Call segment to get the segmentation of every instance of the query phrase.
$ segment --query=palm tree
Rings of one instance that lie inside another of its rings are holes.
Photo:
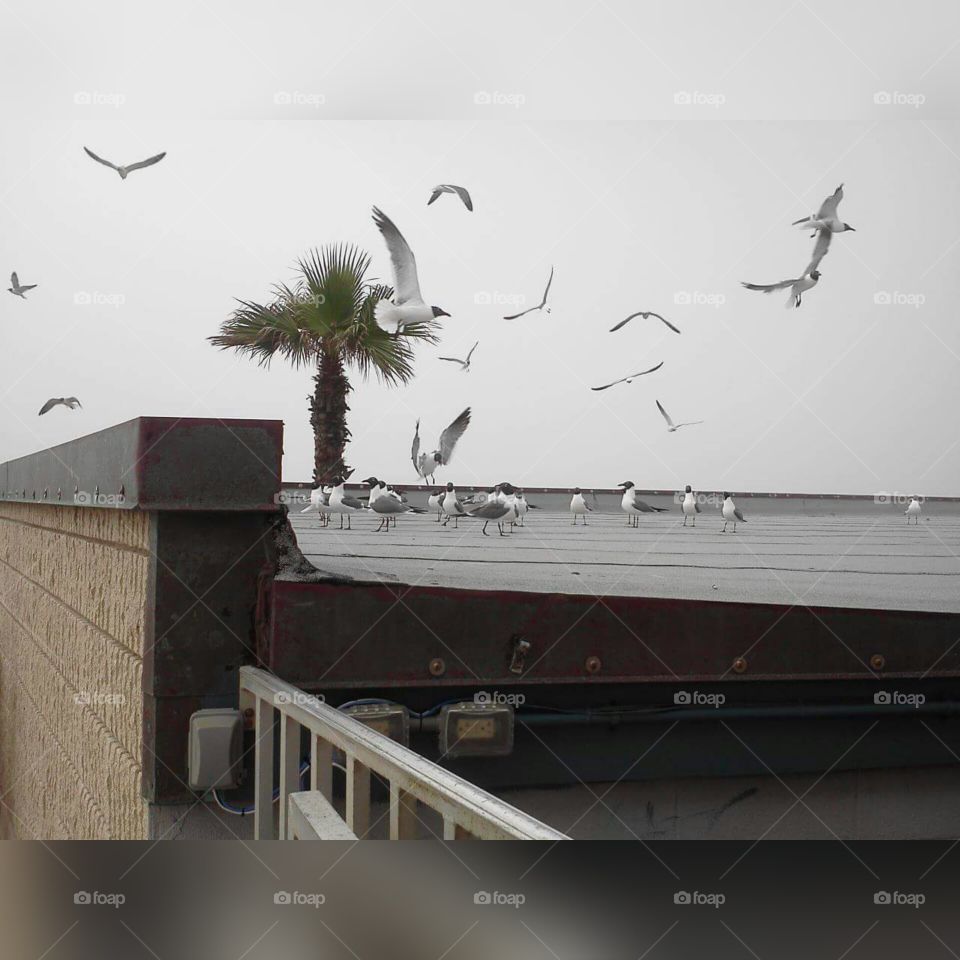
[[[405,385],[413,376],[413,341],[437,342],[436,325],[431,322],[406,325],[400,335],[389,334],[376,324],[372,311],[377,301],[394,296],[392,288],[366,276],[371,260],[367,253],[349,244],[327,246],[298,261],[299,276],[292,287],[280,283],[274,287],[274,299],[266,304],[243,301],[221,325],[219,334],[208,338],[216,346],[248,354],[266,367],[277,354],[298,367],[308,364],[315,368],[313,396],[307,397],[314,436],[314,482],[321,483],[351,473],[343,457],[351,434],[347,426],[347,395],[352,389],[345,370],[352,366],[365,380],[373,372],[384,384]]]

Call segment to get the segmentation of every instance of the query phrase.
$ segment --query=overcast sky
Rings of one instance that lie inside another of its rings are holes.
[[[424,297],[448,311],[441,345],[419,350],[416,382],[398,390],[354,379],[348,461],[363,475],[414,482],[408,451],[416,418],[431,450],[440,430],[469,404],[475,415],[444,478],[460,483],[609,486],[631,478],[639,487],[960,494],[960,323],[957,316],[960,248],[960,7],[939,2],[563,3],[302,2],[107,3],[6,3],[2,79],[5,144],[0,156],[0,274],[40,285],[24,301],[3,292],[0,305],[0,459],[9,459],[142,415],[274,418],[285,421],[285,478],[309,479],[313,452],[306,405],[311,373],[276,362],[268,371],[206,343],[238,298],[265,299],[310,247],[349,240],[369,250],[378,276],[389,276],[389,259],[369,212],[376,203],[396,222],[416,253]],[[814,242],[789,223],[811,212],[843,180],[846,194],[839,213],[858,231],[835,237],[820,283],[797,310],[784,310],[784,296],[747,292],[739,281],[772,282],[801,274]],[[125,180],[86,158],[81,147],[125,163],[167,150],[166,160]],[[640,308],[660,311],[684,331],[678,338],[653,319],[607,334],[612,324]],[[553,263],[552,313],[506,322],[501,316],[538,301]],[[463,183],[475,197],[471,214],[451,195],[425,206],[434,183]],[[598,394],[588,388],[662,361],[665,367],[649,377]],[[658,398],[677,419],[706,419],[706,424],[668,435],[654,403]],[[80,396],[84,410],[35,415],[48,396]],[[435,358],[464,353],[480,340],[469,375]]]

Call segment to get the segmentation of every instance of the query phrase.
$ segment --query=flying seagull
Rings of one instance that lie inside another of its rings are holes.
[[[461,368],[461,372],[468,373],[470,368],[472,354],[478,345],[477,341],[470,350],[465,360],[461,360],[457,358],[445,357],[439,357],[439,359],[460,364]]]
[[[25,295],[26,291],[32,290],[37,286],[36,284],[26,285],[20,285],[17,274],[15,270],[11,275],[11,287],[7,289],[13,294],[19,296],[24,299],[26,299]]]
[[[633,319],[639,316],[644,319],[654,317],[658,319],[674,332],[680,335],[681,331],[674,325],[657,313],[650,311],[640,311],[630,315],[611,328],[609,332],[615,332],[623,327]]]
[[[722,515],[724,519],[724,527],[722,533],[726,533],[726,527],[728,522],[733,522],[734,526],[733,531],[735,534],[737,522],[747,522],[739,507],[736,506],[732,497],[728,492],[724,492],[723,496]]]
[[[453,421],[444,429],[440,436],[438,447],[431,453],[420,453],[419,420],[417,421],[411,452],[411,458],[418,476],[429,480],[433,484],[435,471],[441,466],[446,466],[450,462],[456,444],[469,425],[472,410],[468,407]]]
[[[594,391],[601,391],[607,389],[620,383],[632,383],[633,379],[654,372],[662,367],[664,362],[662,360],[659,364],[647,370],[636,373],[601,386],[590,388]]]
[[[165,151],[158,154],[145,160],[123,166],[115,164],[98,156],[88,148],[84,146],[84,150],[93,160],[114,170],[118,173],[121,178],[125,180],[130,172],[151,166],[157,163],[165,157],[166,153]]]
[[[843,198],[843,184],[840,184],[832,195],[826,198],[816,214],[793,222],[792,225],[797,226],[802,229],[812,229],[817,232],[825,228],[832,233],[836,233],[856,230],[852,226],[840,220],[837,213],[838,204]]]
[[[39,411],[38,416],[41,416],[45,414],[57,405],[63,405],[72,410],[83,406],[76,397],[62,398],[52,398],[46,401]]]
[[[697,421],[683,422],[675,424],[661,403],[657,399],[656,404],[661,414],[666,422],[669,433],[675,432],[682,427],[689,425],[694,425],[703,423],[703,420]]]
[[[373,207],[373,219],[384,238],[390,255],[394,276],[394,302],[384,299],[375,304],[374,316],[377,323],[382,329],[398,334],[410,323],[429,323],[436,318],[451,315],[439,307],[426,305],[420,291],[415,258],[407,242],[395,225],[381,210]]]
[[[554,269],[552,265],[550,275],[540,304],[523,311],[517,314],[503,317],[507,320],[516,319],[532,312],[542,310],[549,313],[550,309],[547,305],[547,300],[554,273]]]
[[[821,275],[818,270],[814,269],[808,274],[804,274],[801,278],[791,279],[768,285],[762,285],[743,282],[743,286],[750,290],[761,291],[768,294],[777,290],[789,289],[790,293],[785,306],[789,308],[793,306],[798,308],[801,304],[802,294],[815,286],[819,280]]]
[[[469,193],[465,187],[450,184],[442,184],[434,187],[430,198],[428,201],[428,206],[436,200],[444,193],[454,194],[458,195],[468,210],[473,212],[473,204]]]

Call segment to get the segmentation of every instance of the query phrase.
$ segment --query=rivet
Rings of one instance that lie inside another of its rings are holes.
[[[871,656],[870,661],[871,668],[876,671],[880,671],[884,669],[886,664],[885,657],[881,654],[875,654]]]
[[[437,677],[442,676],[446,670],[446,666],[444,660],[441,658],[434,658],[429,662],[428,669],[431,675]]]
[[[732,664],[732,668],[735,673],[742,674],[747,670],[747,660],[743,657],[736,657]]]
[[[602,668],[602,661],[598,656],[592,655],[587,657],[584,665],[587,672],[591,674],[597,674]]]

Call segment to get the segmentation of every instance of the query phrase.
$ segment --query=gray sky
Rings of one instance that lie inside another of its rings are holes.
[[[475,7],[409,0],[346,4],[306,0],[286,3],[12,3],[4,6],[7,41],[0,63],[7,145],[0,155],[0,274],[39,285],[26,302],[4,293],[0,299],[0,459],[8,459],[141,415],[280,418],[286,423],[284,476],[308,479],[313,451],[305,403],[311,375],[276,362],[269,371],[206,344],[237,298],[263,299],[311,246],[350,240],[372,252],[376,274],[390,276],[385,247],[369,216],[374,203],[393,218],[416,252],[424,296],[450,312],[440,347],[420,350],[416,383],[396,391],[354,380],[348,461],[360,471],[410,483],[409,445],[417,416],[427,444],[468,403],[475,416],[443,480],[605,487],[632,478],[638,486],[960,494],[960,329],[956,315],[960,245],[960,7],[940,3],[776,3],[491,2]],[[789,223],[811,212],[843,180],[841,214],[858,232],[835,237],[820,283],[797,311],[783,309],[784,296],[745,292],[738,281],[770,282],[801,274],[814,243]],[[83,144],[120,163],[168,150],[163,163],[121,180],[83,155]],[[503,322],[518,297],[537,303],[553,263],[552,313]],[[613,323],[639,308],[660,311],[684,330],[679,338],[651,319],[607,335]],[[449,195],[427,208],[430,187],[439,182],[464,183],[475,197],[473,215]],[[599,394],[587,388],[662,361],[659,373]],[[708,421],[670,436],[655,408],[656,398],[677,418]],[[86,409],[35,414],[47,397],[73,394]],[[469,376],[435,357],[462,354],[480,340]]]

